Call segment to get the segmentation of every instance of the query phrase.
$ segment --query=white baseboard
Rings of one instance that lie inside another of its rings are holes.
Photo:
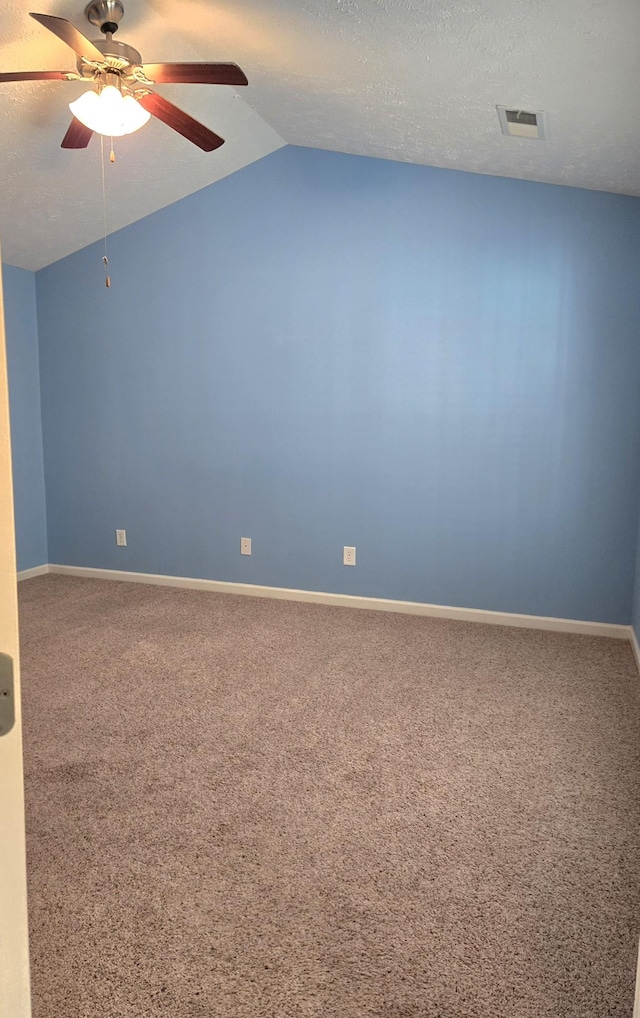
[[[22,570],[17,573],[18,582],[24,580],[41,575],[47,574],[50,572],[50,568],[49,564],[44,564],[23,570]]]
[[[298,601],[355,608],[419,615],[463,621],[614,638],[629,640],[630,626],[623,625],[509,613],[407,601],[265,586],[233,582],[85,567],[49,564],[49,572],[54,573],[100,579],[142,583],[216,592]]]
[[[640,672],[640,645],[633,627],[629,626],[629,637],[634,655],[639,674]],[[639,1005],[638,1018],[640,1018],[640,1003]]]

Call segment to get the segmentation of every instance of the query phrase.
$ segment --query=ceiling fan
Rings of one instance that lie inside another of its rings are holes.
[[[0,82],[34,80],[85,80],[92,83],[92,89],[70,104],[73,119],[62,141],[62,148],[81,149],[87,146],[94,132],[115,137],[134,132],[143,126],[153,115],[204,151],[212,151],[225,143],[222,138],[150,88],[155,83],[194,83],[242,86],[249,84],[244,73],[235,63],[161,63],[143,64],[141,54],[131,46],[112,39],[125,12],[121,0],[93,0],[84,11],[91,24],[99,27],[105,38],[92,43],[69,21],[55,16],[33,13],[29,15],[72,48],[77,55],[76,71],[28,71],[0,73]]]

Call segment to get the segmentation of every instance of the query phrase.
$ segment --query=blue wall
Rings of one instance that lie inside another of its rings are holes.
[[[22,570],[48,562],[46,513],[44,481],[37,328],[34,274],[20,268],[2,265],[11,427],[17,557],[18,570]]]
[[[111,290],[105,289],[99,243],[37,273],[50,561],[332,591],[621,623],[630,621],[640,489],[640,286],[640,201],[632,198],[288,147],[110,237]],[[341,563],[343,544],[357,545],[357,568]],[[253,537],[253,557],[239,556],[240,536]],[[129,547],[115,548],[114,528],[127,528]]]
[[[636,637],[640,644],[640,530],[639,528],[638,538],[637,553],[635,571],[635,583],[633,599],[632,614],[632,624],[634,628]]]

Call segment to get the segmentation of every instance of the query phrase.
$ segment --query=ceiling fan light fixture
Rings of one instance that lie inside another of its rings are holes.
[[[119,89],[112,85],[106,85],[100,93],[90,90],[68,105],[75,118],[92,131],[105,136],[118,137],[133,133],[143,127],[150,120],[150,113],[143,108],[132,95],[122,95]]]

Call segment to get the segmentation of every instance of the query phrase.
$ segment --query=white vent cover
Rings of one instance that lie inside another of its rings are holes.
[[[528,111],[515,106],[511,107],[497,106],[502,133],[506,135],[539,140],[545,138],[544,111]]]

